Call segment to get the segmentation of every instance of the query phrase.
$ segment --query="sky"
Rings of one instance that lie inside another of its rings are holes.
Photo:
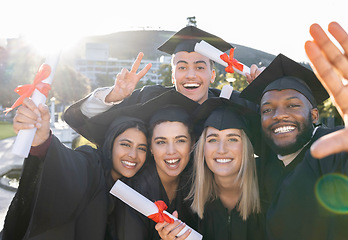
[[[261,1],[251,0],[220,0],[210,1],[177,0],[173,1],[157,0],[112,0],[91,0],[87,1],[75,0],[11,0],[1,5],[0,22],[0,39],[22,36],[29,40],[43,53],[56,48],[67,49],[84,36],[108,34],[119,31],[141,29],[157,29],[177,31],[187,25],[187,17],[196,17],[197,27],[220,37],[227,41],[264,51],[275,55],[282,53],[296,61],[308,62],[304,49],[304,42],[311,39],[309,28],[312,23],[319,23],[325,30],[331,21],[338,21],[348,32],[348,0],[265,0]],[[0,44],[5,44],[4,39]]]

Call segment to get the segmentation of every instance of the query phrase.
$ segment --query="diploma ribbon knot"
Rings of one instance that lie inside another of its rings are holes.
[[[231,48],[230,50],[230,54],[229,56],[225,53],[221,55],[220,54],[220,58],[228,64],[228,65],[225,69],[225,71],[230,73],[234,73],[234,71],[233,67],[241,71],[243,71],[243,64],[242,64],[235,59],[233,58],[234,54],[234,48]]]
[[[166,214],[162,212],[167,209],[167,205],[163,201],[159,200],[154,202],[158,209],[158,213],[152,214],[147,217],[149,218],[158,223],[158,222],[163,223],[165,221],[169,223],[174,223],[174,220]]]
[[[6,112],[6,114],[18,106],[22,104],[24,99],[30,97],[36,88],[38,90],[47,97],[49,90],[51,89],[50,84],[44,83],[42,81],[48,78],[51,72],[51,67],[47,64],[42,64],[39,69],[32,84],[21,85],[16,87],[14,91],[18,94],[20,95],[20,96],[11,107],[6,109],[4,112]]]

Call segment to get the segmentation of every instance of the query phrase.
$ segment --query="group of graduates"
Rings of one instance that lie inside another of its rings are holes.
[[[20,129],[37,128],[29,157],[25,159],[19,187],[7,213],[3,230],[3,240],[30,239],[92,239],[132,240],[147,239],[185,239],[190,236],[191,229],[179,235],[186,224],[201,234],[204,239],[304,239],[348,239],[348,180],[348,136],[345,128],[329,129],[318,124],[319,116],[317,106],[331,95],[346,124],[348,91],[343,80],[348,78],[348,57],[334,45],[318,24],[312,24],[310,31],[314,41],[308,41],[305,46],[307,54],[313,65],[316,73],[280,53],[267,68],[260,69],[253,65],[247,79],[250,84],[241,92],[234,91],[228,96],[220,97],[220,90],[208,87],[216,78],[212,60],[194,51],[194,47],[197,42],[204,40],[224,52],[230,49],[231,45],[218,37],[192,26],[187,26],[172,36],[158,49],[172,55],[172,71],[173,87],[149,86],[134,90],[137,83],[151,67],[151,63],[138,72],[143,54],[139,54],[131,70],[124,69],[117,75],[114,87],[101,88],[69,107],[64,115],[64,120],[77,132],[95,144],[97,148],[82,146],[74,150],[66,147],[50,131],[50,119],[48,107],[44,105],[37,106],[29,99],[25,99],[14,119],[14,128],[17,133]],[[171,223],[153,221],[108,193],[117,179],[122,181],[152,201],[164,201],[169,212],[179,219]],[[344,51],[348,53],[348,34],[336,23],[330,23],[329,30],[341,45]]]

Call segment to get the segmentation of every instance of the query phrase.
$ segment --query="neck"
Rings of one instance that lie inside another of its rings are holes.
[[[284,164],[286,166],[290,164],[298,155],[303,149],[304,148],[307,146],[310,141],[308,141],[304,146],[295,152],[290,154],[286,155],[283,156],[278,154],[277,156],[279,160],[281,160]]]
[[[218,194],[220,199],[222,203],[229,211],[229,212],[235,207],[238,202],[241,195],[241,192],[240,181],[236,179],[236,176],[232,178],[231,177],[219,178],[219,177],[214,179],[218,187]]]
[[[116,181],[122,177],[120,174],[113,170],[111,170],[111,177],[112,177],[114,181]]]
[[[170,204],[174,198],[175,198],[177,189],[178,188],[179,180],[179,176],[167,176],[169,175],[162,176],[159,172],[159,177],[162,184],[165,190],[168,197]]]

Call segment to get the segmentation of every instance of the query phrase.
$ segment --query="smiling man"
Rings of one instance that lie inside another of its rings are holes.
[[[271,150],[265,148],[262,156],[261,185],[260,190],[263,209],[266,213],[267,239],[301,239],[305,240],[344,239],[348,236],[348,214],[343,214],[342,210],[347,208],[347,201],[348,189],[342,177],[336,176],[348,175],[348,153],[335,154],[322,159],[315,159],[310,153],[310,147],[318,138],[336,130],[316,126],[319,118],[317,105],[329,97],[326,91],[312,71],[281,54],[241,93],[241,96],[260,104],[262,130],[265,141]]]
[[[131,70],[124,69],[117,75],[114,87],[100,88],[95,91],[88,97],[79,101],[68,108],[64,115],[64,119],[72,128],[85,137],[89,138],[89,131],[87,125],[88,119],[109,110],[138,103],[143,103],[157,96],[174,88],[179,92],[189,98],[201,104],[210,97],[216,97],[220,95],[220,89],[209,88],[209,85],[214,82],[216,74],[214,67],[214,62],[208,58],[194,51],[195,44],[203,40],[207,42],[223,52],[233,48],[231,44],[216,36],[193,26],[187,26],[176,33],[158,48],[158,50],[172,55],[172,79],[173,87],[166,87],[159,85],[146,86],[141,89],[134,90],[136,85],[151,67],[151,63],[137,73],[143,54],[140,53],[134,63]],[[248,81],[256,77],[263,69],[259,69],[256,65],[251,65],[251,74],[247,74]],[[249,104],[251,103],[243,99],[239,98],[239,92],[234,91],[230,100],[243,104]]]

